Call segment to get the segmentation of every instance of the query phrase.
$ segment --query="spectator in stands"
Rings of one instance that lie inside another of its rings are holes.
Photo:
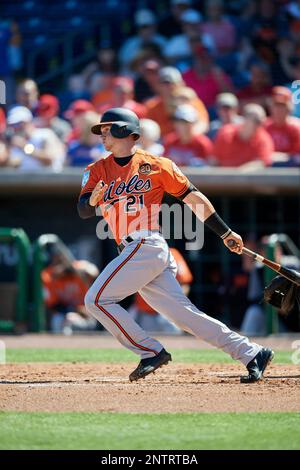
[[[40,128],[51,128],[54,132],[62,142],[65,142],[67,138],[71,131],[71,127],[69,123],[65,120],[58,117],[59,111],[59,102],[57,98],[53,95],[48,94],[40,95],[37,111],[37,117],[35,121],[36,126]]]
[[[173,117],[175,129],[175,132],[168,135],[164,138],[165,155],[174,161],[177,165],[184,166],[200,166],[207,165],[213,153],[213,147],[210,139],[206,136],[199,133],[197,128],[198,116],[197,110],[190,105],[184,104],[177,107]]]
[[[287,31],[283,29],[286,25],[285,15],[280,12],[280,3],[284,2],[275,2],[272,0],[260,0],[257,4],[257,8],[256,23],[256,27],[260,28],[263,27],[267,27],[274,30],[279,32],[281,35]]]
[[[196,43],[193,46],[194,57],[193,66],[183,74],[183,79],[188,86],[194,89],[198,96],[203,102],[208,109],[212,108],[215,104],[216,96],[220,93],[230,91],[232,90],[232,84],[230,79],[220,68],[215,65],[213,57],[208,48],[204,44]]]
[[[21,58],[19,45],[20,37],[17,24],[13,21],[6,21],[0,20],[0,78],[5,84],[5,102],[8,106],[13,102],[15,87],[14,72],[18,70],[21,66]]]
[[[19,159],[12,156],[10,151],[9,140],[9,139],[5,140],[0,140],[0,169],[3,168],[17,168],[19,164]]]
[[[9,145],[11,137],[11,132],[7,129],[6,124],[6,117],[3,109],[0,107],[0,167],[16,167],[20,162],[12,157],[10,152]]]
[[[14,74],[18,74],[22,68],[23,64],[22,49],[22,37],[20,31],[19,25],[16,21],[12,20],[10,23],[11,35],[9,50],[9,59],[11,68]]]
[[[279,36],[285,36],[288,29],[285,17],[279,10],[279,2],[275,2],[272,0],[263,0],[257,3],[258,13],[255,17],[254,27],[251,36],[251,41],[259,60],[267,64],[271,67],[275,67],[277,55],[276,47]]]
[[[153,97],[159,93],[159,70],[161,67],[161,62],[156,59],[150,59],[146,60],[142,60],[136,72],[137,72],[134,85],[134,93],[135,99],[139,102],[144,102],[148,99]]]
[[[112,98],[111,102],[97,108],[97,111],[101,114],[106,110],[110,108],[119,107],[123,107],[129,109],[137,114],[140,119],[145,117],[147,112],[146,106],[134,100],[134,84],[132,79],[128,77],[118,77],[113,81],[112,94]]]
[[[182,332],[175,325],[160,315],[146,303],[140,295],[136,293],[134,302],[130,309],[130,313],[132,314],[136,322],[144,329],[149,332],[160,332],[178,334]],[[190,287],[193,281],[193,276],[184,258],[176,248],[171,248],[170,251],[176,262],[177,266],[177,271],[176,278],[185,294],[185,295],[189,295]]]
[[[139,51],[132,60],[129,65],[129,76],[136,77],[140,73],[142,64],[146,62],[151,60],[159,62],[160,67],[166,65],[166,60],[163,54],[161,48],[157,44],[153,43],[148,43],[150,44],[143,45],[143,48],[139,50]]]
[[[78,139],[80,132],[81,124],[84,114],[90,111],[95,111],[95,109],[91,102],[84,100],[79,99],[73,102],[64,114],[64,117],[70,121],[72,129],[70,133],[67,137],[67,142]]]
[[[155,121],[159,124],[161,131],[163,137],[173,130],[173,123],[171,117],[174,111],[174,94],[176,90],[183,86],[183,81],[180,73],[175,67],[163,67],[159,72],[159,82],[160,86],[158,95],[145,102],[145,104],[148,110],[147,117]]]
[[[257,56],[249,38],[249,37],[242,36],[237,47],[236,56],[237,60],[235,70],[235,76],[234,74],[235,84],[237,81],[237,88],[240,89],[245,86],[249,84],[250,79],[249,72],[250,67],[256,62],[258,62]]]
[[[283,37],[278,40],[276,45],[277,61],[271,66],[272,83],[279,85],[284,85],[291,81],[296,79],[294,66],[296,65],[298,56],[296,50],[295,43],[288,37]]]
[[[5,131],[6,129],[6,118],[4,110],[0,106],[0,138]]]
[[[237,98],[234,94],[230,93],[220,93],[216,99],[216,103],[218,118],[211,122],[209,130],[207,134],[210,139],[214,140],[219,129],[228,124],[240,124],[243,120],[242,116],[238,115],[239,103]]]
[[[272,88],[272,95],[270,105],[271,116],[265,121],[265,128],[273,140],[275,152],[281,152],[280,160],[276,159],[278,165],[286,165],[291,166],[296,165],[300,165],[300,122],[299,118],[291,116],[292,108],[293,110],[292,97],[292,93],[286,88],[281,86],[277,86]]]
[[[62,92],[58,94],[61,110],[63,113],[74,101],[81,100],[90,100],[91,94],[84,81],[83,77],[79,74],[70,76],[67,83],[67,89]]]
[[[292,95],[292,102],[293,104],[292,115],[300,118],[300,94],[299,90],[300,84],[300,56],[291,59],[289,66],[289,76],[286,83],[285,82],[285,87],[291,91]]]
[[[251,37],[256,21],[256,17],[258,13],[258,6],[257,2],[250,1],[246,0],[246,1],[242,3],[238,2],[240,6],[240,10],[238,14],[238,23],[237,23],[239,39],[243,37]]]
[[[237,95],[239,99],[241,108],[248,103],[256,103],[266,108],[268,98],[271,94],[272,87],[270,81],[270,76],[268,66],[261,62],[255,62],[250,68],[250,83],[237,92]]]
[[[117,75],[119,67],[116,50],[110,43],[101,43],[99,51],[98,49],[96,60],[87,65],[81,74],[84,80],[86,86],[89,90],[93,77],[100,74]]]
[[[154,120],[159,124],[161,131],[163,137],[174,130],[174,124],[172,117],[176,108],[176,101],[178,98],[178,92],[183,88],[184,84],[181,74],[176,68],[168,66],[161,69],[159,73],[160,85],[160,94],[157,96],[149,100],[145,103],[148,109],[147,118]],[[199,120],[207,125],[208,123],[208,114],[203,102],[196,97],[191,103],[198,111],[199,115]]]
[[[93,80],[91,81],[90,88],[91,94],[92,96],[91,101],[93,105],[96,110],[100,110],[102,107],[107,106],[112,102],[113,98],[113,92],[114,82],[116,78],[115,74],[110,74],[95,74]]]
[[[274,147],[272,140],[269,135],[263,127],[266,116],[264,109],[260,106],[256,104],[249,104],[245,106],[243,114],[244,120],[243,124],[230,124],[226,125],[219,130],[215,139],[214,152],[214,156],[220,166],[229,167],[239,167],[246,170],[256,169],[271,164]]]
[[[62,333],[71,334],[74,329],[95,329],[96,323],[86,312],[84,305],[84,297],[87,291],[98,275],[99,271],[95,265],[84,260],[76,261],[71,265],[67,264],[63,257],[58,254],[55,254],[50,265],[42,271],[42,279],[47,310],[49,329],[54,333]]]
[[[38,87],[35,81],[31,79],[26,79],[19,83],[16,92],[16,105],[27,107],[35,116],[37,109],[38,105],[39,93]]]
[[[170,12],[160,21],[159,26],[159,30],[162,35],[170,38],[177,35],[181,34],[181,28],[182,24],[181,19],[182,14],[189,8],[191,8],[192,4],[192,0],[171,0],[170,5]]]
[[[289,25],[290,29],[290,37],[295,46],[296,53],[299,54],[300,50],[300,19],[293,19],[290,23]]]
[[[299,86],[300,74],[300,53],[296,51],[295,44],[290,38],[285,37],[278,41],[277,49],[279,56],[277,64],[276,71],[275,79],[273,79],[273,83],[277,85],[283,85],[288,88],[293,92],[297,90]],[[294,104],[294,110],[293,114],[298,117],[300,117],[300,108],[299,103],[295,103],[296,99],[293,104]],[[295,83],[293,82],[298,81]]]
[[[232,22],[227,19],[224,15],[224,4],[223,0],[206,0],[205,7],[206,19],[202,26],[203,33],[208,35],[212,38],[216,52],[219,55],[230,52],[234,49],[235,45],[236,37],[236,33],[235,28]]]
[[[99,118],[98,114],[92,111],[88,111],[81,116],[78,139],[73,140],[68,144],[67,151],[67,159],[66,164],[75,167],[84,167],[100,159],[107,154],[103,145],[99,140],[98,136],[91,133],[91,128],[93,125]]]
[[[140,119],[140,126],[141,136],[139,140],[137,145],[146,151],[150,153],[158,156],[162,156],[164,152],[164,148],[160,141],[161,134],[159,125],[154,121],[150,119]]]
[[[30,110],[23,106],[16,106],[9,111],[7,119],[7,123],[12,136],[10,142],[10,150],[12,157],[19,159],[19,169],[25,171],[34,171],[43,168],[50,168],[55,171],[60,171],[63,165],[65,154],[63,145],[53,131],[45,128],[41,129],[36,128],[33,121],[33,116]]]
[[[0,140],[0,169],[4,167],[14,167],[14,165],[12,160],[10,157],[9,147],[7,143],[7,142]]]
[[[119,52],[119,58],[121,66],[121,72],[127,72],[130,63],[141,49],[148,44],[154,43],[161,49],[165,48],[166,41],[164,37],[157,33],[157,20],[152,10],[142,9],[135,12],[135,23],[137,30],[137,35],[129,38],[127,40],[121,48]]]
[[[174,104],[175,108],[183,104],[187,104],[190,105],[197,110],[198,114],[198,118],[197,127],[199,133],[204,133],[208,130],[209,120],[208,113],[202,101],[198,98],[196,93],[193,89],[189,87],[184,86],[179,88],[174,91]]]
[[[289,16],[296,19],[300,19],[300,2],[296,0],[297,1],[293,1],[287,2],[287,4],[285,8]]]
[[[194,41],[203,43],[208,48],[213,51],[214,47],[214,42],[209,34],[203,34],[202,29],[202,15],[196,10],[188,9],[181,15],[182,27],[183,33],[173,37],[169,40],[164,50],[164,54],[168,61],[180,68],[185,68],[189,65],[192,58],[192,48],[191,46]]]

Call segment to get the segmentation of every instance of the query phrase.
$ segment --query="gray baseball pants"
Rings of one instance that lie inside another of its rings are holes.
[[[127,244],[121,253],[105,267],[88,291],[85,298],[85,304],[88,312],[100,322],[122,345],[144,358],[152,357],[160,352],[163,347],[161,343],[151,337],[137,324],[129,313],[117,303],[137,291],[151,307],[182,329],[218,348],[229,354],[234,359],[240,361],[246,366],[262,348],[257,344],[253,343],[247,338],[232,331],[224,324],[200,311],[184,294],[176,278],[176,263],[163,236],[157,232],[150,232],[144,239],[138,234],[131,243]]]

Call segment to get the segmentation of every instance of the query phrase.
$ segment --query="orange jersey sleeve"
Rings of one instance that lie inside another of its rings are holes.
[[[81,190],[79,197],[86,193],[91,192],[92,192],[95,187],[100,180],[105,178],[104,177],[102,167],[101,160],[87,166],[84,171],[82,179]]]
[[[188,188],[190,184],[188,179],[177,166],[174,162],[167,158],[161,157],[161,185],[164,191],[176,197],[180,197]]]

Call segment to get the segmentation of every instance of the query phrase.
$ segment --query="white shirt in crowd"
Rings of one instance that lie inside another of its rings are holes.
[[[192,53],[188,37],[184,34],[180,34],[175,36],[169,40],[164,49],[164,55],[170,60],[192,57]],[[201,40],[204,46],[208,48],[212,53],[215,49],[215,45],[212,36],[206,33],[202,33]]]
[[[27,143],[33,145],[37,149],[48,148],[52,154],[52,163],[46,166],[40,161],[32,156],[27,154],[21,149],[16,147],[12,147],[11,150],[12,157],[20,159],[20,164],[18,169],[22,171],[32,171],[44,168],[48,168],[56,172],[61,171],[64,163],[65,155],[64,146],[53,131],[47,128],[36,128]]]

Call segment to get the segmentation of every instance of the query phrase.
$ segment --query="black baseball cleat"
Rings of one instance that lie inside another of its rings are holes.
[[[264,371],[269,364],[272,360],[274,356],[274,352],[269,348],[262,348],[258,354],[248,363],[247,368],[249,375],[247,376],[242,376],[240,380],[241,383],[253,383],[258,381],[262,379]]]
[[[142,378],[144,378],[151,373],[154,373],[154,371],[164,365],[168,364],[169,361],[173,361],[171,355],[163,348],[158,355],[150,358],[142,359],[141,360],[137,368],[130,374],[129,379],[131,382],[136,381]]]

